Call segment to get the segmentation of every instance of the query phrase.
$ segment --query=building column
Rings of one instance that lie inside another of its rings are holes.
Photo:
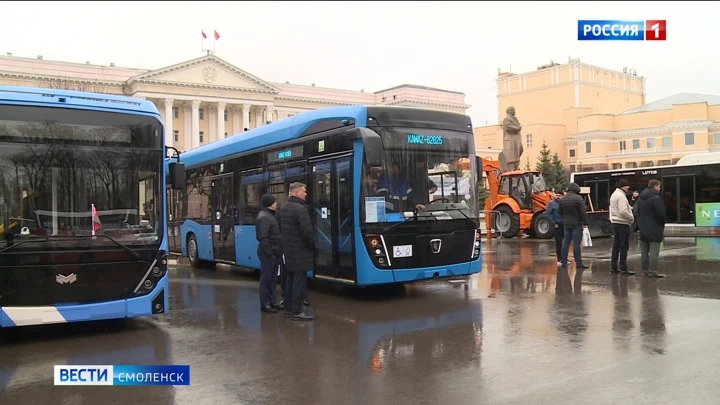
[[[255,118],[256,128],[257,128],[263,125],[263,110],[260,106],[256,106],[255,114]]]
[[[189,151],[192,147],[192,106],[189,104],[183,104],[184,115],[183,120],[184,125],[183,136],[183,151]]]
[[[215,141],[218,139],[217,126],[217,120],[216,116],[217,114],[217,110],[211,107],[207,107],[208,115],[208,135],[206,143],[210,143]]]
[[[217,135],[216,139],[221,139],[225,138],[225,120],[224,120],[226,104],[225,102],[219,102],[217,105]]]
[[[199,109],[201,101],[197,100],[193,100],[192,103],[192,135],[191,133],[192,141],[191,148],[196,148],[200,145],[199,134]]]
[[[174,145],[173,110],[173,106],[174,100],[170,98],[167,98],[162,101],[164,104],[164,116],[163,116],[165,131],[165,145],[171,147]]]
[[[269,122],[273,122],[273,107],[272,105],[268,105],[265,109],[265,113],[266,119],[264,122],[271,121]]]
[[[242,132],[242,129],[240,125],[241,123],[240,116],[241,118],[241,106],[235,104],[232,108],[232,135],[234,135],[240,132]]]
[[[244,128],[250,129],[250,116],[249,114],[251,105],[247,104],[243,104],[242,107],[242,126],[238,132],[242,132],[246,129]]]

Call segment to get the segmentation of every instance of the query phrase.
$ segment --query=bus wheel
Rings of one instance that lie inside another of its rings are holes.
[[[494,228],[503,238],[511,238],[517,235],[519,231],[519,215],[513,212],[513,210],[507,205],[502,205],[496,208],[497,212],[494,222]]]
[[[198,251],[196,238],[194,234],[190,234],[188,240],[187,246],[188,252],[188,256],[190,263],[193,267],[200,267],[200,262],[198,258]]]
[[[554,235],[554,230],[547,219],[546,219],[542,213],[537,215],[533,218],[532,225],[532,229],[535,237],[542,239],[551,239]]]

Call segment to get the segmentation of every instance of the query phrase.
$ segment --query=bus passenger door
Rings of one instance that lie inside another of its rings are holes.
[[[336,159],[311,162],[312,172],[311,194],[316,238],[318,248],[315,261],[315,275],[320,278],[342,279],[351,282],[356,280],[354,262],[352,234],[353,227],[352,205],[353,207],[351,157],[341,157]]]
[[[235,236],[233,231],[234,227],[238,222],[238,209],[234,206],[233,193],[233,173],[212,177],[212,190],[211,194],[212,208],[213,242],[214,258],[218,261],[235,263]]]

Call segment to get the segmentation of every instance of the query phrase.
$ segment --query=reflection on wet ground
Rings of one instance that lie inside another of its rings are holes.
[[[483,245],[484,271],[472,278],[467,288],[444,282],[428,282],[399,287],[357,291],[319,284],[309,291],[315,322],[299,323],[259,311],[256,277],[252,274],[178,267],[171,274],[171,315],[138,321],[6,331],[0,349],[0,403],[26,403],[95,404],[99,403],[214,404],[353,404],[357,403],[428,404],[500,403],[505,404],[716,403],[720,390],[715,382],[720,375],[715,359],[720,355],[720,281],[714,244],[704,245],[683,239],[667,240],[659,263],[668,277],[661,280],[609,275],[609,239],[599,239],[583,252],[591,268],[581,271],[557,268],[552,242],[498,240]],[[191,365],[191,387],[52,387],[52,364],[170,363]],[[631,251],[629,264],[639,270],[639,255]]]

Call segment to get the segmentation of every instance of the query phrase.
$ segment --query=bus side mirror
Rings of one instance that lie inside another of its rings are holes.
[[[169,173],[171,188],[175,190],[181,190],[185,188],[186,178],[185,168],[183,163],[175,162],[169,164]]]
[[[348,130],[347,133],[350,139],[362,139],[364,147],[365,159],[368,166],[382,166],[382,153],[383,149],[382,140],[379,134],[367,128],[362,127],[360,128],[353,128]]]

